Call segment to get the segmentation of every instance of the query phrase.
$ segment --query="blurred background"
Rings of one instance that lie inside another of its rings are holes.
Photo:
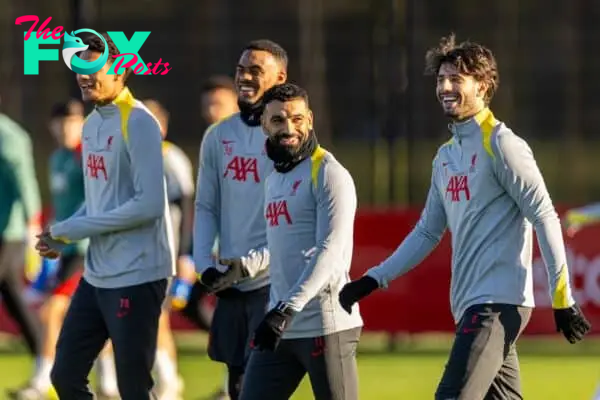
[[[85,27],[100,31],[124,31],[128,38],[136,31],[152,31],[139,53],[146,62],[167,61],[173,69],[165,76],[132,76],[129,86],[137,97],[159,99],[170,113],[169,139],[185,150],[195,164],[205,125],[201,117],[199,91],[208,77],[215,74],[233,75],[242,47],[252,39],[269,38],[281,44],[289,54],[289,80],[306,88],[310,94],[319,140],[347,166],[356,181],[360,205],[354,273],[358,274],[390,253],[415,222],[429,187],[432,158],[438,146],[449,138],[446,121],[434,96],[434,80],[423,75],[425,51],[452,31],[460,41],[469,39],[490,46],[498,59],[501,84],[490,107],[498,118],[530,143],[559,210],[600,200],[598,128],[600,121],[600,1],[519,0],[251,0],[0,0],[0,81],[1,111],[20,123],[33,138],[41,191],[48,202],[48,186],[45,171],[54,143],[47,129],[50,108],[55,102],[80,97],[73,73],[61,62],[41,62],[39,75],[23,75],[23,33],[31,25],[15,26],[16,17],[34,13],[42,21],[52,15],[48,28],[62,25],[69,31]],[[387,294],[365,304],[367,330],[387,333],[367,336],[361,357],[361,398],[376,399],[431,399],[444,364],[448,348],[447,336],[423,332],[452,332],[447,303],[449,249],[447,237],[428,264]],[[576,347],[537,336],[554,333],[548,310],[543,308],[524,345],[523,370],[526,399],[590,399],[600,373],[600,345],[593,339]],[[600,262],[597,230],[591,229],[567,244],[580,301],[597,319],[600,305]],[[219,379],[219,367],[207,362],[202,337],[189,332],[178,334],[189,384],[186,398],[197,399]],[[381,315],[380,308],[392,300],[413,306],[420,301],[427,310],[420,322],[411,314]],[[4,372],[11,369],[10,384],[21,382],[15,371],[27,371],[19,357],[9,352],[0,358],[0,389],[4,383]],[[542,262],[536,257],[540,303],[547,304]],[[576,394],[561,384],[576,381],[578,388]],[[309,398],[306,381],[298,398]],[[385,385],[376,385],[377,379],[385,379]]]
[[[129,84],[138,97],[155,97],[165,104],[171,115],[171,138],[196,159],[203,126],[199,111],[199,89],[210,74],[233,74],[242,47],[252,39],[267,37],[278,42],[290,53],[289,78],[308,89],[316,116],[317,132],[321,141],[347,165],[357,181],[361,205],[398,206],[423,203],[429,183],[431,156],[448,135],[445,121],[434,96],[434,79],[423,76],[424,52],[442,36],[455,31],[459,40],[471,39],[488,45],[498,58],[501,84],[491,107],[499,118],[531,142],[556,202],[580,203],[600,198],[600,182],[596,177],[597,126],[600,122],[600,80],[597,75],[600,63],[596,50],[600,45],[599,29],[600,3],[593,1],[490,0],[484,3],[472,0],[326,0],[281,1],[269,0],[51,0],[0,0],[0,77],[3,110],[24,124],[36,140],[36,149],[42,161],[51,141],[45,129],[49,107],[58,99],[79,95],[72,73],[59,62],[41,62],[39,75],[24,76],[22,31],[14,23],[16,17],[36,13],[42,21],[52,15],[51,27],[62,25],[65,29],[89,27],[98,31],[121,30],[129,37],[136,31],[152,31],[140,52],[146,62],[169,61],[174,70],[163,76],[135,76]]]

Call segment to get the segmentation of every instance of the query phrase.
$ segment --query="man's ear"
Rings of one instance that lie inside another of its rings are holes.
[[[287,80],[287,72],[285,69],[281,69],[278,74],[277,79],[277,84],[282,84],[286,82]]]
[[[308,121],[309,129],[312,130],[313,130],[313,127],[314,119],[312,110],[309,109],[308,112]]]
[[[486,82],[482,81],[480,82],[478,82],[478,86],[477,95],[481,97],[485,97],[485,95],[488,89],[488,85]]]
[[[261,125],[261,129],[262,129],[264,134],[269,138],[270,136],[268,129],[268,118],[265,114],[267,113],[263,112],[261,115],[260,119]]]
[[[267,120],[266,116],[266,112],[263,111],[261,114],[260,119],[261,125],[264,129],[266,126]]]
[[[125,68],[123,73],[121,74],[115,74],[115,78],[116,77],[122,81],[123,85],[124,86],[130,71],[130,70],[129,66],[128,68]]]

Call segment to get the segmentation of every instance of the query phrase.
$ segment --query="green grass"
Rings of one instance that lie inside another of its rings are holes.
[[[394,352],[386,352],[387,343],[378,336],[364,336],[358,357],[361,399],[395,399],[424,400],[432,398],[447,357],[449,341],[447,336],[426,336],[415,338],[400,338]],[[591,340],[573,347],[562,340],[552,339],[523,339],[520,344],[521,363],[524,398],[530,400],[541,400],[590,399],[600,376],[600,341]],[[180,371],[186,382],[186,399],[197,400],[205,398],[222,382],[224,370],[221,365],[212,363],[202,350],[206,341],[204,335],[181,335],[177,338],[180,349]],[[7,388],[17,386],[25,380],[32,367],[32,361],[11,342],[6,343],[4,350],[0,355],[0,394]],[[292,399],[312,399],[309,383],[305,379]]]

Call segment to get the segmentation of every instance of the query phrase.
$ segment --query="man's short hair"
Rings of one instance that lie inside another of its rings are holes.
[[[210,77],[203,85],[201,89],[201,94],[208,93],[217,90],[222,89],[230,91],[236,94],[235,85],[233,79],[228,76],[224,75],[216,75]]]
[[[64,102],[53,104],[50,115],[51,118],[63,118],[71,116],[84,116],[84,108],[83,104],[79,101],[72,98],[71,100]]]
[[[244,51],[251,50],[264,51],[270,53],[287,71],[288,61],[288,56],[286,51],[278,44],[268,39],[261,39],[252,41],[245,46]]]
[[[308,109],[309,105],[309,100],[308,95],[306,90],[299,86],[292,83],[284,83],[282,84],[274,86],[267,91],[266,91],[263,97],[263,103],[265,106],[269,103],[273,101],[277,101],[284,102],[299,99],[303,99]]]
[[[426,54],[426,63],[425,74],[437,76],[437,75],[442,64],[449,63],[455,66],[461,73],[472,76],[477,80],[486,83],[487,89],[484,99],[488,105],[498,88],[500,80],[496,61],[492,51],[480,44],[468,41],[456,44],[455,34],[451,34],[447,37],[441,38],[439,45],[428,50]]]
[[[104,52],[105,48],[104,42],[96,35],[90,34],[82,39],[83,43],[89,46],[87,50],[90,51],[102,53]],[[109,47],[109,54],[107,62],[110,64],[114,63],[116,60],[116,58],[112,57],[121,54],[119,50],[110,37],[107,32],[101,33]],[[128,67],[125,72],[124,80],[127,80],[132,71],[131,67]]]

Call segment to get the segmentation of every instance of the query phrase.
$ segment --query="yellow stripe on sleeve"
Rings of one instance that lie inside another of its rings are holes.
[[[476,120],[480,126],[482,134],[483,147],[488,154],[493,158],[495,158],[494,152],[493,152],[491,140],[494,129],[497,124],[497,120],[495,118],[493,114],[490,110],[486,108],[482,111],[476,116]]]
[[[311,157],[311,180],[313,184],[314,188],[317,188],[318,182],[318,177],[321,165],[326,154],[326,151],[319,145]]]
[[[552,305],[553,309],[564,309],[569,307],[569,300],[567,291],[568,287],[568,269],[565,264],[561,268],[560,274],[553,296]]]
[[[118,107],[121,117],[121,129],[124,141],[127,142],[128,140],[128,121],[133,108],[135,104],[135,100],[132,95],[128,88],[124,88],[113,102]]]

